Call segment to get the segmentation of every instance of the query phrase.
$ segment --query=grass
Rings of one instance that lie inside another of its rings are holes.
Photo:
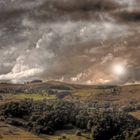
[[[48,99],[49,100],[57,98],[56,97],[55,95],[51,95],[47,96],[48,95],[45,96],[41,94],[37,93],[39,94],[32,93],[34,94],[22,93],[18,93],[20,94],[15,94],[13,98],[19,100],[27,98],[32,98],[34,100],[39,100]]]
[[[1,122],[0,123],[0,139],[5,140],[43,140],[43,139],[39,137],[34,135],[31,133],[15,127],[10,125],[5,124]]]
[[[65,130],[57,131],[55,135],[51,136],[49,136],[45,137],[49,140],[59,140],[57,139],[61,138],[62,135],[66,136],[67,139],[65,140],[86,140],[88,139],[84,136],[87,136],[83,134],[83,136],[77,136],[75,135],[76,129],[71,129],[73,130]]]
[[[128,113],[135,117],[139,119],[140,119],[140,110],[137,111]]]
[[[2,140],[45,140],[37,136],[34,136],[33,134],[26,132],[19,132],[18,134],[12,135],[2,135]]]
[[[77,136],[73,134],[66,134],[66,138],[68,138],[65,140],[87,140],[87,138],[81,136]],[[59,136],[48,136],[47,139],[50,140],[57,140],[62,137]]]
[[[51,136],[47,135],[40,135],[40,137],[35,135],[31,133],[21,129],[14,126],[9,125],[2,122],[0,122],[0,139],[5,140],[59,140],[57,139],[61,138],[62,135],[65,135],[68,140],[87,140],[87,138],[85,137],[83,137],[87,135],[83,134],[83,136],[79,136],[76,136],[75,133],[76,129],[68,130],[64,130],[58,131],[55,133],[56,134]]]
[[[79,90],[77,91],[76,91],[72,94],[73,96],[86,97],[95,96],[96,94],[97,93],[91,90]]]

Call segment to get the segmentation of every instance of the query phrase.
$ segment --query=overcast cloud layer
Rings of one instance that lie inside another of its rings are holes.
[[[27,80],[39,79],[46,80],[60,80],[68,82],[95,84],[109,83],[110,84],[119,83],[140,82],[140,0],[61,0],[0,0],[0,80],[6,80],[14,82],[23,82]],[[125,69],[125,74],[120,76],[113,73],[111,67],[116,64],[121,64]]]

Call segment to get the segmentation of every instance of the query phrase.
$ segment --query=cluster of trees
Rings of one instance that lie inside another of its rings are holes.
[[[130,104],[126,106],[122,107],[122,110],[126,112],[131,112],[135,111],[140,110],[140,103],[136,103],[134,104]]]
[[[46,100],[40,101],[34,101],[31,99],[27,99],[21,101],[15,102],[11,102],[4,105],[2,110],[2,114],[6,120],[10,118],[15,121],[21,120],[25,123],[19,123],[22,124],[24,128],[25,127],[34,132],[37,134],[51,134],[55,133],[55,131],[63,129],[72,129],[70,128],[75,127],[78,129],[83,130],[89,133],[90,133],[89,138],[92,140],[99,140],[103,139],[104,140],[139,140],[140,136],[140,121],[133,117],[123,112],[115,111],[117,110],[107,111],[109,110],[99,111],[99,110],[94,108],[94,109],[89,111],[89,108],[98,103],[92,103],[92,101],[85,103],[87,102],[73,101],[66,101],[62,100],[50,101]],[[76,134],[80,135],[80,131]],[[16,124],[18,123],[14,123],[12,124]]]
[[[3,96],[1,94],[0,96],[0,100],[3,100]]]
[[[129,140],[127,139],[132,137],[132,136],[140,126],[140,121],[131,116],[123,112],[108,112],[108,111],[106,112],[99,113],[96,115],[94,115],[94,117],[92,121],[88,123],[89,128],[91,131],[91,138],[94,140],[103,140],[101,139],[108,140]],[[140,134],[139,135],[140,137]]]

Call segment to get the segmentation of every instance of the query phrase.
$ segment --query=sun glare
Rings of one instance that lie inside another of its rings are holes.
[[[122,64],[114,64],[112,70],[113,68],[113,73],[116,75],[120,76],[125,75],[126,71],[125,66]]]

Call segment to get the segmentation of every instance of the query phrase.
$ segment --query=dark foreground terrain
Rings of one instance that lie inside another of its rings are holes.
[[[140,140],[140,85],[111,86],[96,86],[76,85],[51,81],[53,82],[41,83],[43,82],[27,83],[22,85],[8,84],[0,84],[0,139],[7,140],[30,140],[40,140],[44,139],[53,140],[61,140],[65,139],[74,140],[84,140],[88,139],[93,140]]]

